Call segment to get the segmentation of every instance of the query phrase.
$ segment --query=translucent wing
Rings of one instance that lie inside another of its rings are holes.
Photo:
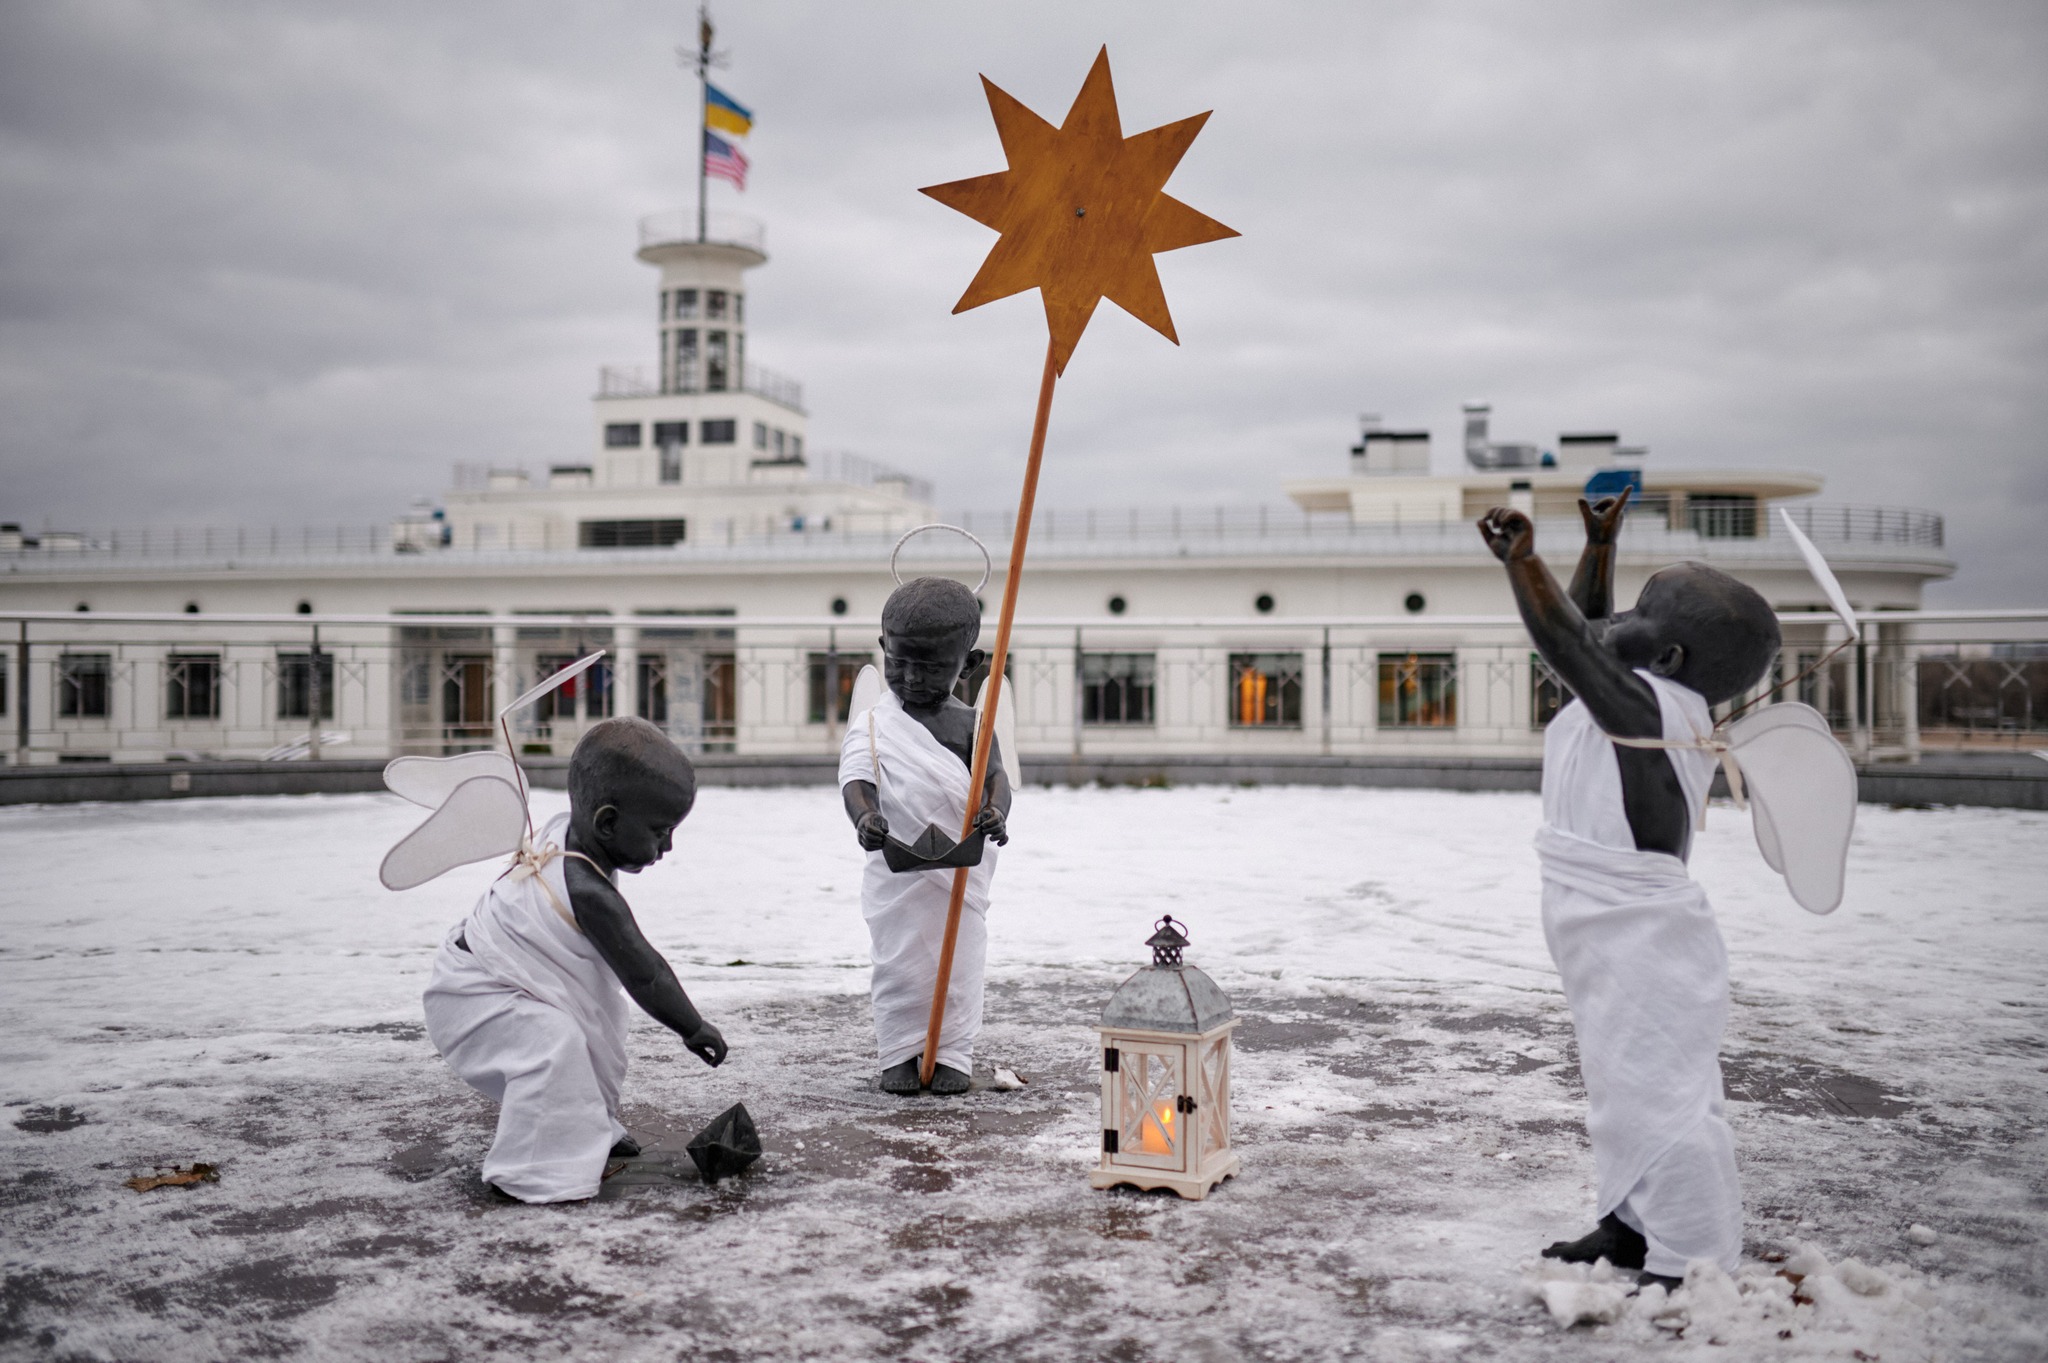
[[[1857,776],[1853,764],[1818,713],[1805,705],[1786,703],[1759,709],[1729,727],[1729,740],[1748,790],[1759,847],[1767,862],[1784,877],[1792,896],[1801,906],[1819,915],[1831,912],[1840,904],[1857,800]]]
[[[404,890],[423,884],[456,867],[517,851],[526,825],[526,805],[520,790],[511,783],[494,776],[476,776],[455,787],[438,809],[388,852],[380,868],[380,881],[390,890]]]
[[[1832,571],[1820,551],[1793,521],[1787,509],[1781,506],[1778,510],[1783,524],[1799,550],[1812,575],[1823,590],[1833,608],[1843,621],[1852,638],[1860,638],[1860,627],[1855,614]]]
[[[995,748],[1013,789],[1021,784],[1021,774],[1015,763],[1015,722],[1009,687],[1005,685],[1001,690],[995,717]],[[985,684],[976,705],[977,729],[989,689]]]
[[[850,699],[849,724],[856,721],[878,702],[884,690],[884,683],[880,671],[871,663],[863,666],[854,683]]]
[[[386,766],[383,777],[387,788],[415,804],[431,809],[438,808],[460,784],[477,776],[492,776],[518,786],[511,757],[496,751],[479,751],[441,758],[406,756],[395,759]]]
[[[500,720],[558,688],[589,669],[605,656],[605,650],[599,650],[562,668],[523,693],[498,712]]]

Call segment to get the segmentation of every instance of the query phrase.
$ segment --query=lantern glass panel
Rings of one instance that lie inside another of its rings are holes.
[[[1122,1046],[1117,1088],[1118,1094],[1119,1162],[1163,1169],[1181,1170],[1186,1167],[1186,1124],[1192,1116],[1181,1111],[1185,1046],[1127,1043]]]
[[[1202,1046],[1198,1092],[1198,1111],[1192,1116],[1199,1120],[1202,1135],[1200,1150],[1203,1158],[1229,1147],[1229,1067],[1230,1037],[1226,1034]]]

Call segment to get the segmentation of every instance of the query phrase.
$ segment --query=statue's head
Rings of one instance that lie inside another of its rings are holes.
[[[901,584],[889,597],[882,612],[884,675],[891,690],[907,708],[929,710],[942,706],[963,673],[980,665],[985,655],[974,646],[981,629],[981,607],[973,592],[956,580],[925,575]]]
[[[672,848],[672,832],[692,808],[697,788],[692,764],[661,729],[644,719],[624,717],[600,721],[586,732],[572,753],[567,778],[572,820],[580,843],[602,851],[612,866],[625,871],[639,871],[657,861]]]
[[[1626,665],[1666,677],[1701,694],[1712,705],[1740,696],[1764,676],[1781,645],[1777,616],[1758,592],[1730,576],[1704,564],[1684,563],[1660,570],[1647,581],[1633,610],[1612,615],[1603,634],[1603,646]]]

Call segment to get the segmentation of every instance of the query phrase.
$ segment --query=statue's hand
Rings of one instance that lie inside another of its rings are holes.
[[[686,1048],[708,1065],[716,1068],[727,1055],[727,1045],[718,1029],[707,1022],[700,1021],[698,1027],[683,1038]]]
[[[1533,552],[1533,524],[1525,514],[1509,508],[1495,507],[1478,520],[1478,527],[1489,548],[1499,560],[1505,563],[1529,557]]]
[[[866,851],[880,850],[887,840],[889,828],[886,818],[878,812],[871,812],[861,816],[855,826],[860,847]]]
[[[1585,525],[1587,542],[1591,544],[1613,544],[1617,538],[1627,507],[1627,497],[1606,497],[1590,505],[1585,498],[1579,499],[1578,505]]]
[[[1006,826],[1006,821],[1002,812],[990,804],[984,804],[977,813],[973,827],[999,846],[1006,845],[1008,840]]]

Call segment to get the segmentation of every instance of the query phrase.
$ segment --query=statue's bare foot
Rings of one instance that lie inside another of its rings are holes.
[[[1644,1237],[1611,1213],[1602,1218],[1595,1230],[1576,1240],[1555,1242],[1542,1251],[1542,1256],[1568,1262],[1591,1263],[1604,1258],[1617,1269],[1642,1270],[1647,1248]]]
[[[922,1088],[919,1072],[922,1056],[903,1061],[882,1071],[879,1082],[882,1092],[900,1095],[917,1094]]]
[[[955,1095],[968,1092],[971,1086],[971,1076],[949,1066],[941,1064],[935,1067],[929,1090],[936,1095]]]
[[[609,1158],[614,1159],[630,1158],[638,1156],[642,1153],[642,1146],[631,1136],[627,1135],[616,1142],[609,1152]]]

